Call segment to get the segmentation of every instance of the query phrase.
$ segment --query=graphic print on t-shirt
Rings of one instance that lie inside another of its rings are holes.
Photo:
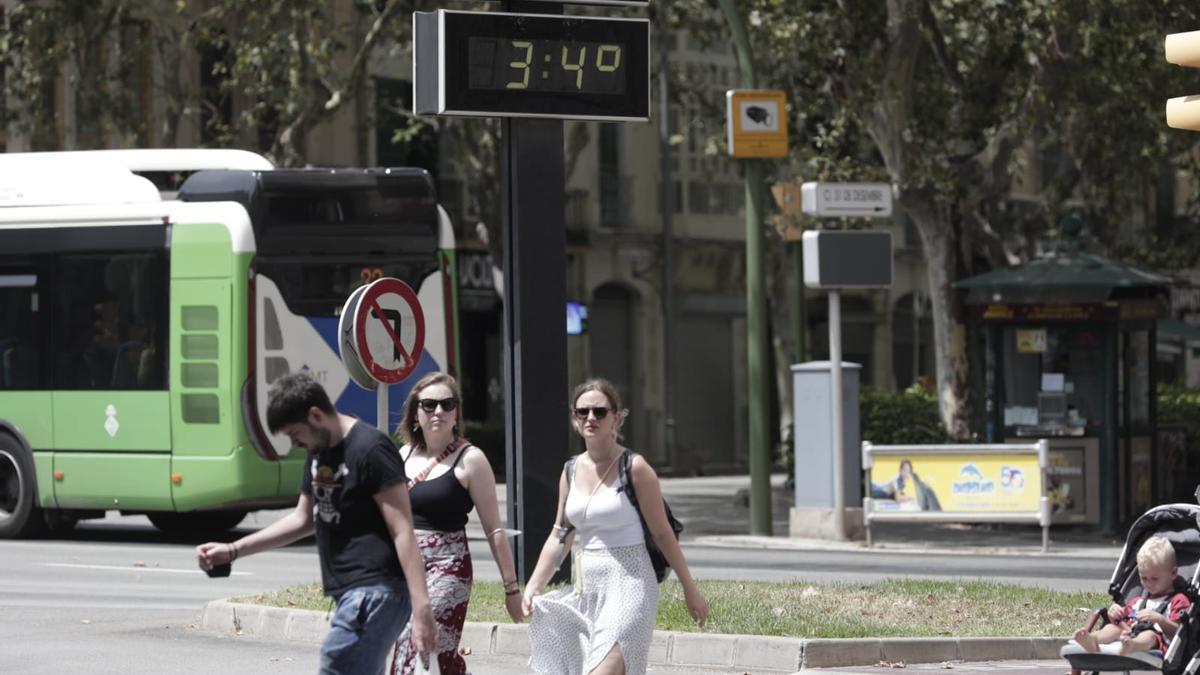
[[[343,462],[335,473],[331,467],[326,465],[318,466],[318,460],[314,458],[311,465],[312,485],[314,500],[314,518],[318,517],[326,523],[340,523],[340,516],[335,499],[342,486],[341,479],[347,475],[348,469]]]

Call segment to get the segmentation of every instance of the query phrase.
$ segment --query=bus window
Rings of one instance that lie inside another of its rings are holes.
[[[391,277],[403,280],[416,288],[424,277],[437,270],[436,261],[431,259],[387,260],[367,255],[350,259],[319,257],[261,257],[257,266],[258,273],[271,278],[277,285],[290,311],[298,315],[312,317],[334,317],[349,295],[358,287],[382,277]]]
[[[38,389],[41,384],[42,340],[38,339],[40,316],[39,275],[33,266],[0,266],[0,389]]]
[[[62,255],[58,260],[55,304],[52,332],[56,337],[54,378],[55,388],[73,390],[142,390],[165,389],[165,350],[163,343],[166,310],[165,295],[166,279],[161,251],[135,253]]]

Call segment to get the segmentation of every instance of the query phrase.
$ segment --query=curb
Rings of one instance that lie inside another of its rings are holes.
[[[771,537],[751,535],[727,535],[699,535],[682,539],[682,543],[700,546],[728,548],[809,551],[830,551],[874,554],[929,555],[927,554],[972,556],[983,555],[1042,558],[1078,558],[1112,560],[1121,556],[1122,548],[1118,546],[1083,546],[1052,542],[1049,551],[1042,552],[1039,544],[1022,545],[966,544],[952,547],[928,543],[906,544],[891,542],[879,542],[868,548],[864,542],[852,541],[838,541],[793,537]]]
[[[869,666],[882,662],[926,663],[957,661],[1037,660],[1057,659],[1066,637],[980,638],[872,638],[814,639],[681,632],[656,630],[651,641],[649,660],[650,665],[727,668],[766,673],[794,673],[805,668]],[[279,608],[217,600],[204,605],[200,625],[206,631],[251,636],[261,639],[320,643],[328,628],[327,612]],[[466,622],[459,647],[471,653],[528,657],[530,651],[526,625]]]

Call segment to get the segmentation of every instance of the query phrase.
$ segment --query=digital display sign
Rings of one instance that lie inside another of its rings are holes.
[[[516,40],[471,37],[468,41],[468,57],[469,63],[468,88],[525,91],[583,92],[616,95],[624,94],[627,70],[622,67],[622,45],[587,42]]]
[[[467,116],[510,116],[617,121],[636,121],[649,119],[649,22],[645,19],[609,18],[437,10],[414,13],[414,113]]]

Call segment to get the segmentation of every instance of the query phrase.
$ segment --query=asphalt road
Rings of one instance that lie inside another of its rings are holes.
[[[0,673],[242,673],[309,672],[315,670],[316,649],[312,644],[262,643],[238,637],[207,634],[195,628],[202,606],[211,599],[263,592],[320,578],[311,541],[237,561],[231,578],[213,580],[197,570],[191,544],[163,537],[142,517],[114,517],[84,524],[63,540],[0,541]],[[731,548],[687,544],[685,550],[695,574],[699,579],[865,581],[898,576],[937,578],[982,578],[1063,589],[1103,590],[1114,561],[1096,558],[943,554],[907,552],[813,551]],[[519,659],[476,659],[476,673],[523,673]],[[498,578],[484,541],[471,543],[480,579]],[[275,513],[254,514],[243,525],[243,531],[268,523]],[[656,670],[664,675],[696,671]]]

